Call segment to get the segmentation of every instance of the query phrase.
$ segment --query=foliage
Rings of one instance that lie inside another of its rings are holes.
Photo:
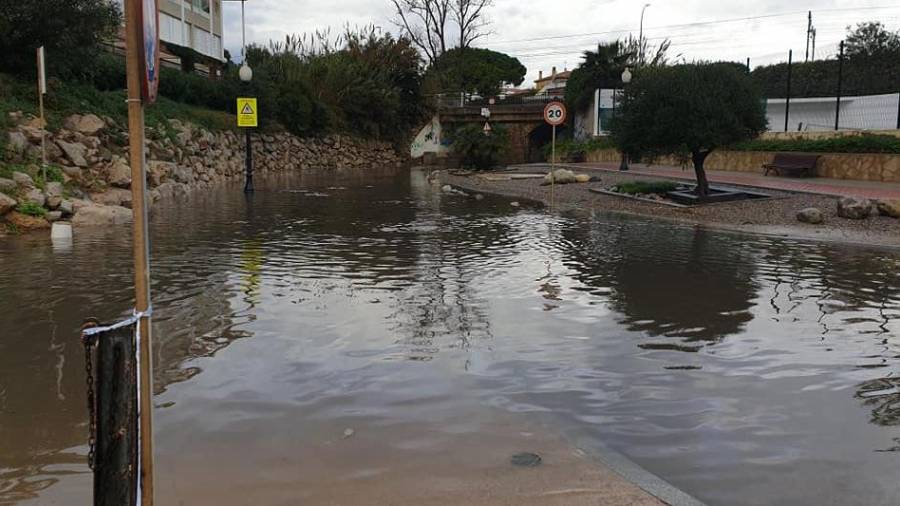
[[[617,145],[608,137],[593,137],[583,141],[579,141],[568,139],[557,142],[556,150],[558,159],[564,159],[583,158],[587,153],[609,149],[615,149]],[[546,159],[550,159],[552,152],[552,144],[547,144],[543,148]]]
[[[195,70],[195,65],[198,59],[202,55],[192,48],[179,45],[168,42],[165,44],[168,52],[179,58],[180,62],[181,70],[186,73],[193,73]]]
[[[855,29],[847,28],[848,34],[845,40],[845,51],[848,58],[891,55],[896,58],[900,56],[900,32],[889,32],[881,22],[871,21],[864,23],[859,23]]]
[[[621,76],[626,68],[636,66],[639,62],[643,62],[643,67],[653,67],[668,65],[668,51],[671,44],[670,40],[665,40],[655,47],[650,46],[647,40],[639,41],[631,37],[622,41],[618,40],[611,43],[598,44],[596,51],[586,51],[583,56],[584,60],[572,73],[567,83],[565,97],[566,103],[579,112],[592,106],[596,89],[619,89],[623,87]]]
[[[883,56],[848,58],[844,61],[842,88],[843,96],[852,96],[882,94],[896,94],[900,88],[900,56],[881,55]],[[838,60],[822,60],[806,63],[794,63],[791,73],[791,94],[792,98],[817,97],[835,97],[837,92],[839,65]],[[765,98],[782,98],[786,97],[788,63],[781,63],[757,68],[750,74]]]
[[[619,116],[612,124],[612,137],[625,152],[634,157],[673,154],[691,154],[698,180],[698,194],[705,196],[709,191],[703,164],[709,153],[718,148],[754,138],[765,130],[767,122],[760,95],[747,74],[729,65],[706,63],[644,69],[626,90]]]
[[[802,152],[823,153],[875,153],[900,154],[900,138],[887,135],[880,135],[864,134],[860,135],[827,138],[823,139],[760,139],[739,143],[729,146],[729,150],[744,151]]]
[[[30,216],[38,217],[42,217],[46,214],[46,210],[41,206],[36,203],[29,201],[20,203],[16,208],[16,212]]]
[[[434,79],[439,83],[439,87],[442,91],[475,93],[484,97],[498,95],[504,84],[521,85],[528,70],[519,60],[506,54],[482,48],[456,48],[446,52],[436,59],[429,69],[429,78]]]
[[[29,0],[0,2],[0,62],[0,71],[35,74],[35,50],[41,46],[45,46],[49,73],[65,72],[86,65],[86,56],[94,52],[98,44],[114,34],[120,22],[121,16],[116,3],[105,0]]]
[[[493,132],[487,136],[479,124],[470,124],[458,128],[449,133],[449,137],[452,142],[451,147],[453,153],[459,156],[463,167],[479,170],[487,170],[495,167],[501,163],[509,147],[509,138],[506,130],[499,126],[495,126]]]
[[[612,191],[631,195],[646,194],[663,194],[674,191],[678,188],[678,184],[670,181],[633,181],[619,184],[612,189]]]

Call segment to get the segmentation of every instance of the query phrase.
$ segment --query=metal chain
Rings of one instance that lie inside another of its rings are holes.
[[[94,471],[95,463],[95,451],[97,426],[96,419],[95,384],[94,377],[93,357],[97,342],[97,336],[83,336],[82,341],[85,351],[85,363],[87,398],[87,402],[89,417],[89,436],[88,441],[89,449],[87,458],[90,469]],[[83,330],[97,325],[93,320],[85,323]]]

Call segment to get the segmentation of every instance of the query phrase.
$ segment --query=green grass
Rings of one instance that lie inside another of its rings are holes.
[[[558,141],[556,146],[557,156],[562,159],[569,157],[571,155],[583,155],[591,152],[617,148],[615,143],[607,137],[595,137],[584,141],[576,141],[568,139],[562,141]],[[547,159],[551,157],[552,148],[552,144],[548,144],[543,147],[544,153]]]
[[[89,85],[74,83],[65,83],[53,79],[51,88],[45,99],[45,107],[49,130],[54,131],[60,128],[65,118],[73,114],[81,114],[92,113],[101,117],[106,116],[111,117],[124,129],[127,124],[126,94],[124,90],[112,91],[100,91]],[[167,124],[167,119],[177,119],[195,124],[211,130],[236,130],[236,120],[234,116],[225,112],[206,109],[173,101],[161,96],[156,103],[145,108],[145,121],[147,125]],[[0,130],[7,130],[13,126],[9,116],[10,112],[21,111],[27,114],[37,115],[37,95],[32,83],[24,81],[8,74],[0,74]],[[0,156],[2,156],[2,145],[0,145]]]
[[[44,177],[44,172],[36,161],[32,163],[25,164],[13,163],[5,163],[0,160],[0,178],[12,179],[13,172],[19,172],[27,174],[32,178],[37,188],[45,189],[47,182],[55,182],[64,183],[64,178],[63,171],[59,166],[52,164],[48,164],[46,168],[46,181]]]
[[[613,191],[630,195],[645,194],[663,194],[677,189],[678,185],[677,183],[665,181],[651,181],[647,182],[641,181],[634,181],[632,182],[622,183],[614,187]]]
[[[46,210],[41,206],[33,202],[23,202],[16,207],[16,211],[23,214],[30,216],[38,217],[42,217],[46,215]]]
[[[824,139],[759,139],[741,143],[731,146],[727,149],[738,151],[806,152],[819,153],[863,153],[886,154],[900,154],[900,138],[886,135],[881,135],[863,134],[865,135],[839,137]]]

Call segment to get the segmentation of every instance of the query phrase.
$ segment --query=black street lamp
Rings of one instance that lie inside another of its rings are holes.
[[[629,68],[626,67],[621,77],[623,85],[623,93],[624,91],[624,87],[631,82],[633,76]],[[629,165],[627,153],[622,149],[621,157],[621,161],[619,169],[621,171],[629,171]],[[621,114],[621,112],[618,113]]]
[[[246,149],[246,171],[244,192],[249,193],[254,191],[253,180],[253,171],[252,148],[251,131],[250,127],[245,127]],[[246,57],[239,71],[239,77],[242,82],[249,83],[252,79],[252,70],[246,62]]]

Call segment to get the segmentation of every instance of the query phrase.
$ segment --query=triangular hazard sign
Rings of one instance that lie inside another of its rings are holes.
[[[242,116],[243,115],[252,115],[255,113],[254,112],[250,104],[251,103],[245,103],[241,111]]]

